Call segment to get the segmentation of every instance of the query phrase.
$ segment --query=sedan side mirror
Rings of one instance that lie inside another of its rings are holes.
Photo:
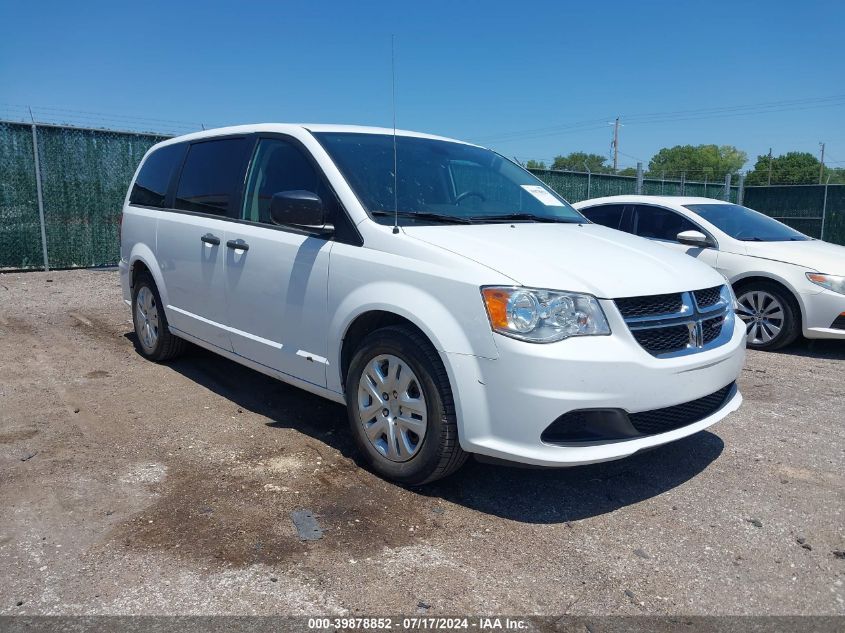
[[[678,242],[685,245],[702,248],[709,247],[713,245],[710,239],[702,232],[695,230],[689,230],[678,233],[676,237]]]
[[[271,198],[270,215],[273,222],[279,225],[290,225],[306,227],[323,232],[330,232],[334,227],[326,224],[323,204],[321,198],[313,192],[302,190],[276,192]]]

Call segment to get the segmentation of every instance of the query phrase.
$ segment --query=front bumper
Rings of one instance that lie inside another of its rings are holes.
[[[838,317],[845,312],[845,295],[824,289],[820,292],[814,292],[810,294],[802,294],[800,298],[803,304],[803,335],[808,338],[815,339],[845,339],[845,329],[835,329],[830,327]]]
[[[496,335],[500,358],[493,360],[464,355],[446,354],[453,384],[460,429],[461,445],[467,451],[507,460],[544,466],[568,466],[616,459],[693,434],[713,424],[737,409],[743,400],[737,390],[713,413],[691,424],[653,435],[590,445],[562,446],[544,443],[540,438],[544,430],[562,414],[578,409],[620,409],[632,414],[686,403],[711,394],[737,380],[745,359],[745,327],[737,318],[732,335],[726,344],[699,353],[673,358],[656,359],[641,348],[621,321],[611,325],[614,335],[576,338],[545,345],[531,344]]]

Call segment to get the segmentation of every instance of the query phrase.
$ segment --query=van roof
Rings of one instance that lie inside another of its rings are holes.
[[[196,132],[176,137],[163,142],[162,145],[232,134],[245,134],[261,132],[270,132],[291,134],[305,130],[313,133],[328,132],[392,135],[395,131],[391,128],[334,124],[311,124],[303,123],[299,124],[281,123],[261,123],[253,124],[223,127]],[[396,136],[424,138],[473,145],[457,139],[406,130],[396,129]]]

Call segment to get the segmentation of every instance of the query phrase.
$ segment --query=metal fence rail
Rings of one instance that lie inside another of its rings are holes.
[[[136,166],[150,146],[165,139],[167,135],[0,121],[0,269],[69,268],[116,264],[119,258],[118,225],[122,203]],[[638,177],[549,170],[530,170],[571,202],[609,195],[641,193],[649,195],[689,195],[741,201],[745,205],[777,218],[812,236],[845,245],[845,185],[772,186],[743,188],[725,183],[643,178],[641,169]]]

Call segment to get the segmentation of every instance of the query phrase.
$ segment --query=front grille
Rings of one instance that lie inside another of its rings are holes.
[[[635,429],[640,433],[646,435],[651,435],[670,431],[699,421],[718,411],[723,405],[734,387],[734,382],[707,396],[685,403],[660,409],[629,414],[629,418]]]
[[[693,293],[695,297],[696,303],[699,308],[708,308],[720,302],[722,286],[718,286],[716,287],[694,291]]]
[[[845,330],[845,312],[835,319],[831,325],[831,329],[838,329]]]
[[[675,313],[680,311],[682,307],[682,298],[680,293],[615,299],[615,304],[624,318],[631,318]]]
[[[679,325],[668,327],[658,327],[631,331],[635,338],[642,347],[654,355],[663,354],[685,349],[690,341],[689,329],[687,325]]]
[[[704,345],[716,339],[721,333],[724,320],[724,315],[702,321],[702,339]]]
[[[631,333],[640,346],[655,357],[687,355],[722,345],[727,342],[732,334],[735,316],[729,303],[723,300],[724,285],[705,289],[678,293],[615,299],[615,303]]]

